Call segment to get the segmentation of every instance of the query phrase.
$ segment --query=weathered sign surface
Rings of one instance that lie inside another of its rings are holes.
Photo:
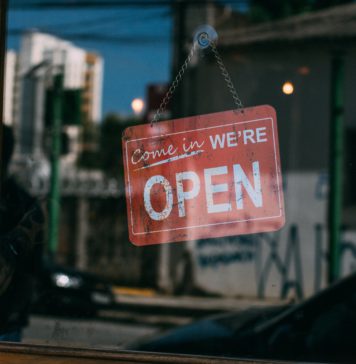
[[[145,245],[252,233],[279,230],[284,224],[284,210],[277,127],[275,110],[269,106],[259,106],[236,111],[230,111],[161,122],[153,126],[146,124],[127,128],[124,133],[123,140],[126,192],[130,241],[137,245]]]

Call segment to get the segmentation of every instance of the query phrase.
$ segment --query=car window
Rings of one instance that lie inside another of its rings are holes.
[[[0,67],[4,70],[1,125],[0,236],[0,342],[125,350],[279,360],[330,361],[347,360],[355,354],[353,346],[355,267],[356,252],[353,143],[356,126],[354,98],[356,52],[354,48],[356,5],[354,1],[268,1],[254,0],[164,1],[98,1],[8,0],[5,47]]]

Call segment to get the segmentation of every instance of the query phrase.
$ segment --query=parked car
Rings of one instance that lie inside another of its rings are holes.
[[[356,362],[356,274],[353,274],[299,304],[265,308],[252,308],[244,311],[227,313],[205,319],[173,330],[151,340],[132,345],[130,349],[154,352],[196,354],[232,357],[325,362]]]
[[[95,315],[98,309],[102,307],[108,307],[114,304],[114,296],[110,284],[104,280],[94,275],[70,268],[67,268],[53,263],[49,260],[44,260],[41,270],[36,276],[33,303],[33,312],[40,313],[51,313],[67,315],[72,314],[90,316]]]

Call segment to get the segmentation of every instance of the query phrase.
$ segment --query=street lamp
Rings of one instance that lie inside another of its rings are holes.
[[[131,106],[133,111],[135,115],[139,115],[141,114],[143,110],[145,105],[143,100],[139,98],[136,98],[132,101]]]
[[[287,81],[283,84],[282,89],[283,93],[287,95],[289,95],[293,94],[294,90],[294,86],[292,82],[288,81]]]

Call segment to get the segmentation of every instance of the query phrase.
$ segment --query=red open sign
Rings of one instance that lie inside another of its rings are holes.
[[[130,240],[137,246],[189,240],[279,230],[285,222],[277,127],[275,110],[269,106],[259,106],[236,111],[230,111],[161,122],[151,126],[147,124],[127,128],[124,133],[123,144],[126,192]]]

